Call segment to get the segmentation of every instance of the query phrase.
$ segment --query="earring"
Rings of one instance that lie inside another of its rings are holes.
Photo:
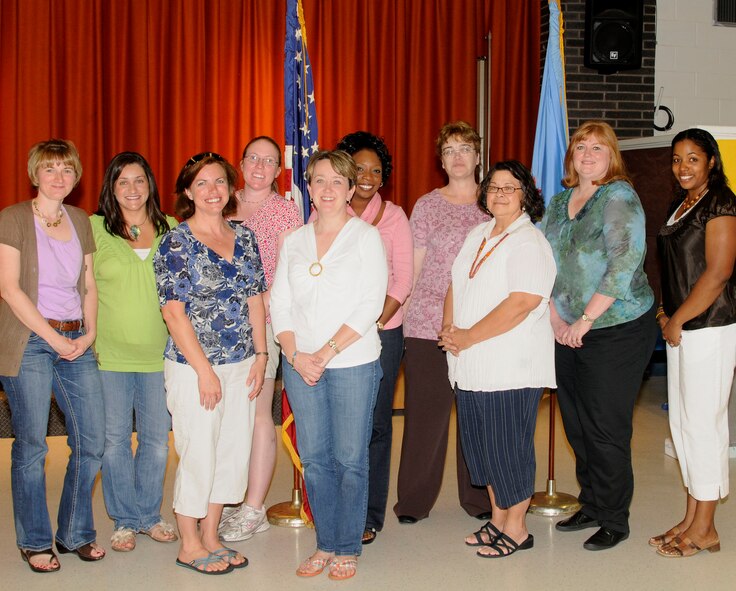
[[[521,208],[521,212],[525,212],[526,210],[526,209],[523,205]]]
[[[382,181],[379,186],[379,188],[383,187],[384,183]]]

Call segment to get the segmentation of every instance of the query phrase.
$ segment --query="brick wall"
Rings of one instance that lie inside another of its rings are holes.
[[[654,73],[656,41],[656,0],[644,0],[644,13],[642,59],[642,69],[603,75],[583,65],[584,59],[585,0],[561,0],[560,4],[564,20],[567,99],[569,129],[571,133],[583,122],[589,119],[603,119],[613,126],[619,139],[653,136],[653,112],[655,101],[655,77]],[[546,0],[542,0],[542,65],[546,52],[549,12]]]

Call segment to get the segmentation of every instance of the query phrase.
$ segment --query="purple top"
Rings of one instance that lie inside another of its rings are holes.
[[[52,319],[61,320],[75,320],[82,319],[81,299],[77,289],[80,271],[82,267],[82,249],[73,224],[71,224],[71,240],[63,241],[49,237],[43,230],[40,222],[34,218],[38,253],[38,302],[37,307],[42,316]]]
[[[438,333],[441,328],[444,301],[451,278],[451,267],[470,230],[474,227],[489,220],[489,216],[480,210],[476,203],[457,205],[450,203],[443,197],[437,188],[418,200],[413,209],[410,220],[415,249],[427,249],[422,266],[411,296],[409,306],[404,318],[404,337],[438,340]]]

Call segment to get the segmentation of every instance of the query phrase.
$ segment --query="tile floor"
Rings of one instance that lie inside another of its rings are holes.
[[[586,552],[581,545],[592,530],[562,534],[553,529],[555,519],[530,515],[527,523],[536,540],[535,548],[504,560],[480,560],[462,541],[465,534],[477,529],[481,523],[465,514],[457,504],[454,477],[454,453],[448,453],[443,490],[430,517],[414,525],[399,525],[390,510],[385,529],[360,558],[357,578],[344,582],[331,582],[325,575],[304,581],[293,574],[297,564],[314,550],[314,531],[274,527],[244,543],[233,544],[250,558],[250,567],[221,577],[206,577],[175,567],[176,545],[158,544],[141,535],[135,552],[124,554],[110,552],[103,562],[89,564],[64,555],[60,573],[41,577],[31,572],[20,558],[15,544],[9,482],[10,440],[0,440],[0,554],[4,557],[0,589],[21,591],[130,589],[135,590],[174,589],[178,591],[243,588],[258,591],[268,589],[318,589],[337,586],[358,590],[496,589],[529,590],[697,590],[721,591],[736,588],[736,503],[727,500],[718,509],[717,520],[723,551],[680,560],[660,558],[647,544],[648,536],[662,532],[679,519],[685,498],[676,461],[664,455],[664,440],[668,433],[666,413],[659,408],[665,397],[664,377],[652,377],[644,386],[635,414],[634,455],[636,490],[631,512],[632,537],[610,552]],[[47,474],[50,509],[56,512],[67,450],[63,437],[51,437]],[[556,459],[558,491],[576,493],[572,457],[558,420]],[[541,403],[537,434],[537,490],[543,490],[546,482],[548,405],[546,399]],[[282,449],[267,505],[290,499],[292,472],[288,458]],[[94,501],[100,542],[108,548],[112,525],[105,513],[100,486],[96,487]],[[395,501],[395,481],[403,418],[396,415],[390,505]],[[171,488],[177,459],[172,450],[169,462],[163,513],[171,520]]]

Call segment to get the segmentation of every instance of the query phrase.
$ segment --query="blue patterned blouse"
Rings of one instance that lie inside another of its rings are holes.
[[[161,308],[171,300],[184,302],[186,311],[202,349],[212,366],[242,361],[255,353],[246,299],[267,290],[264,274],[254,232],[242,226],[231,223],[236,234],[233,261],[229,262],[195,238],[187,222],[183,222],[164,236],[154,257],[154,268]],[[170,336],[163,356],[179,363],[188,364],[185,358]]]
[[[652,307],[654,297],[643,268],[646,250],[645,215],[638,196],[630,184],[622,181],[615,181],[600,187],[571,221],[568,215],[568,205],[573,189],[567,189],[552,198],[541,224],[541,228],[552,247],[558,271],[552,295],[558,314],[568,323],[573,323],[582,315],[588,302],[595,292],[615,298],[615,302],[594,322],[593,329],[618,325],[638,318]]]

